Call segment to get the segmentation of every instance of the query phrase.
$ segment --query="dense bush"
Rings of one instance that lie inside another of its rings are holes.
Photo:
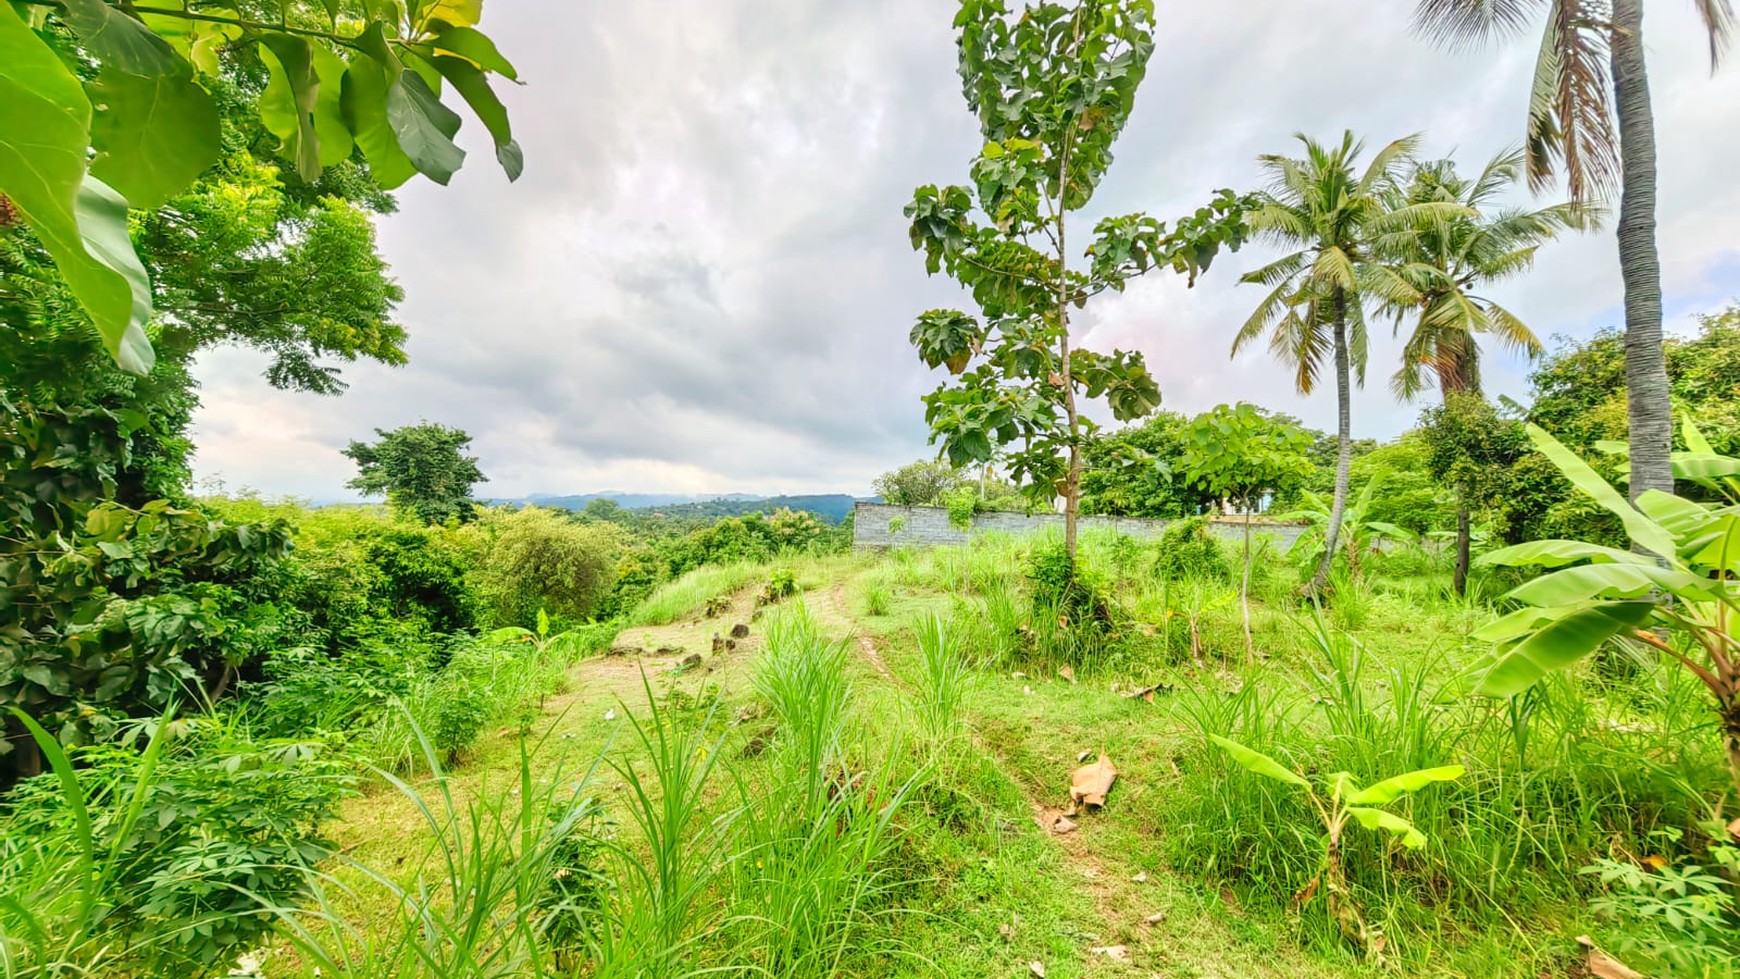
[[[1200,578],[1222,581],[1230,580],[1231,568],[1221,544],[1209,529],[1207,517],[1193,517],[1173,521],[1167,525],[1158,543],[1158,552],[1155,562],[1155,572],[1164,581],[1177,581],[1189,578]]]
[[[623,534],[609,523],[580,523],[555,511],[535,507],[487,512],[482,522],[487,541],[476,571],[481,591],[491,604],[497,625],[533,626],[541,609],[559,621],[584,621],[597,613],[615,585]]]

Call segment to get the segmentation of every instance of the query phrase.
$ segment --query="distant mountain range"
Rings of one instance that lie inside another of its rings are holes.
[[[861,498],[845,494],[825,494],[758,496],[751,494],[672,494],[607,492],[573,495],[535,494],[519,500],[492,500],[493,503],[518,503],[579,511],[595,500],[612,500],[625,509],[656,510],[674,517],[721,517],[776,510],[782,508],[810,512],[832,523],[839,523]]]

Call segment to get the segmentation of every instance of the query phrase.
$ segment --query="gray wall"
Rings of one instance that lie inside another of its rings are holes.
[[[901,506],[860,502],[855,507],[854,548],[879,548],[957,544],[966,542],[971,535],[992,532],[1023,536],[1050,529],[1062,533],[1065,518],[1059,513],[1026,514],[997,512],[976,515],[968,531],[951,526],[946,508]],[[1158,538],[1167,524],[1167,520],[1100,516],[1080,516],[1079,531],[1109,530],[1137,538]],[[1277,538],[1283,545],[1289,545],[1306,529],[1300,525],[1259,521],[1253,523],[1253,535],[1264,534]],[[1236,519],[1215,519],[1208,522],[1211,532],[1228,539],[1239,539],[1244,523]],[[901,520],[898,531],[891,530],[891,524]]]

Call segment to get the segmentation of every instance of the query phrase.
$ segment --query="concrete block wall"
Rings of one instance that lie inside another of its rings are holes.
[[[964,530],[951,525],[947,508],[906,506],[859,502],[854,512],[854,548],[880,548],[961,544],[974,535],[993,532],[1021,536],[1053,529],[1062,534],[1065,518],[1059,513],[1028,514],[999,512],[976,514],[970,527]],[[1136,538],[1158,538],[1170,521],[1154,519],[1100,516],[1081,516],[1078,525],[1080,531],[1109,530]],[[1300,525],[1257,520],[1252,524],[1253,537],[1260,534],[1273,537],[1283,546],[1290,546],[1306,528]],[[1236,519],[1213,519],[1209,521],[1210,532],[1232,541],[1241,538],[1244,523]]]

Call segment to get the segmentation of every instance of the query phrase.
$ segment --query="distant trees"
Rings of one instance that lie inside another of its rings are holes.
[[[945,462],[930,460],[919,460],[883,474],[873,482],[874,491],[889,504],[912,506],[939,506],[943,504],[945,496],[969,478],[962,469]]]
[[[486,480],[474,457],[464,454],[472,438],[462,430],[425,422],[388,431],[377,429],[378,442],[368,443],[353,441],[342,453],[357,464],[359,472],[347,485],[367,495],[383,495],[396,512],[426,523],[465,522],[473,517],[472,487]]]
[[[971,166],[972,186],[920,186],[905,209],[914,248],[924,252],[928,272],[944,271],[970,290],[980,314],[937,309],[921,314],[909,337],[927,366],[945,367],[953,378],[925,398],[927,422],[951,465],[986,463],[1004,446],[1011,475],[1040,500],[1064,499],[1066,558],[1074,562],[1083,447],[1094,426],[1082,413],[1083,400],[1103,398],[1120,422],[1139,418],[1159,405],[1160,393],[1139,352],[1100,354],[1079,349],[1071,332],[1070,313],[1104,290],[1122,290],[1129,279],[1163,265],[1195,277],[1223,244],[1235,248],[1243,236],[1239,201],[1228,192],[1172,229],[1141,213],[1102,219],[1094,228],[1086,268],[1071,268],[1081,251],[1079,236],[1072,252],[1070,216],[1085,208],[1112,161],[1111,149],[1129,116],[1152,49],[1153,4],[1139,0],[1083,0],[1075,4],[1036,3],[1012,12],[1003,0],[962,0],[956,20],[961,74],[968,106],[978,115],[985,144]]]
[[[1212,495],[1195,484],[1178,464],[1186,448],[1185,436],[1190,423],[1184,414],[1161,410],[1135,425],[1095,435],[1086,446],[1082,482],[1082,513],[1168,519],[1197,515],[1214,502]]]

